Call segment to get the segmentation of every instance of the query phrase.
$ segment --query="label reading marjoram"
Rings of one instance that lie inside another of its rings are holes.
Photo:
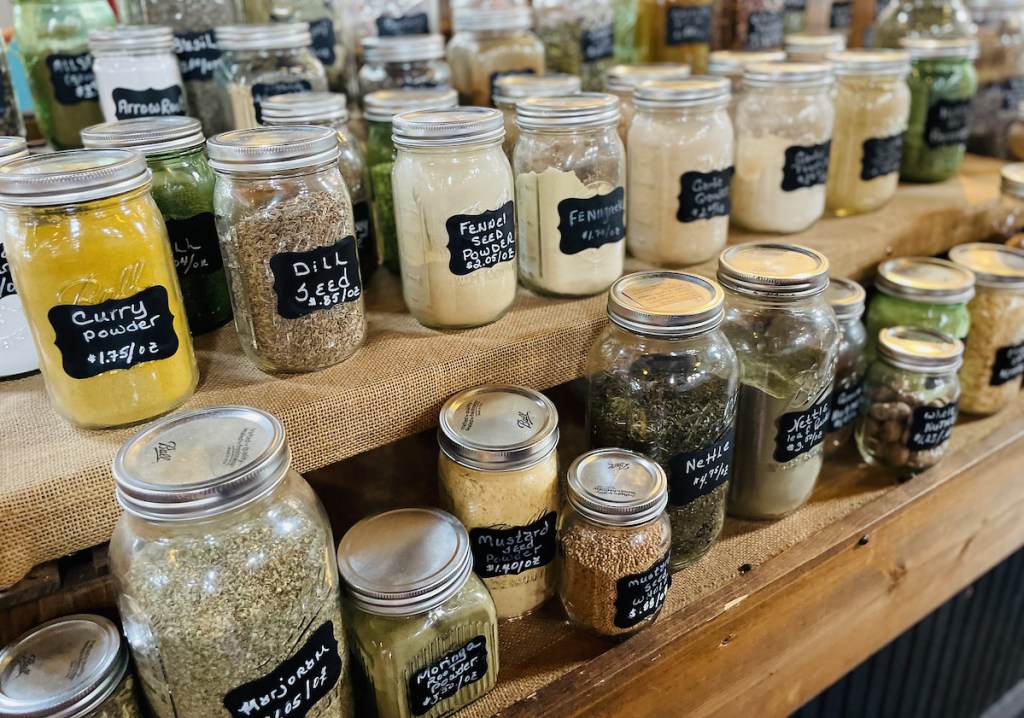
[[[556,512],[552,511],[531,524],[504,528],[475,528],[469,531],[475,571],[481,578],[491,578],[499,576],[514,575],[550,564],[556,553]]]
[[[514,205],[511,199],[498,209],[484,212],[478,215],[454,215],[447,220],[448,248],[450,254],[449,269],[453,275],[464,276],[478,270],[493,267],[500,263],[515,261]]]
[[[353,218],[358,251],[361,259],[365,252],[370,252],[376,255],[376,249],[374,245],[374,238],[370,204],[365,200],[353,203]]]
[[[856,419],[861,401],[864,394],[864,387],[863,378],[851,387],[837,390],[832,394],[827,432],[831,434],[840,430],[847,426]]]
[[[207,211],[186,219],[166,219],[167,230],[170,239],[176,272],[180,278],[191,276],[212,274],[223,267],[214,215]]]
[[[805,411],[785,413],[777,420],[776,447],[772,458],[779,463],[786,463],[810,451],[823,442],[829,421],[831,404],[830,397],[827,396],[822,400]]]
[[[339,304],[358,300],[362,293],[355,237],[347,236],[330,245],[303,252],[282,252],[271,257],[269,262],[274,278],[274,290],[277,297],[277,311],[280,316],[289,319],[295,319],[319,310],[329,309]]]
[[[276,95],[302,93],[312,91],[312,84],[305,80],[294,80],[269,83],[258,83],[252,86],[252,96],[257,122],[262,124],[262,104],[269,98]]]
[[[763,50],[770,49],[780,46],[783,41],[783,33],[784,29],[782,12],[764,11],[750,13],[748,20],[748,32],[745,50]]]
[[[212,80],[214,63],[220,57],[220,52],[214,37],[213,28],[195,32],[174,34],[174,47],[179,63],[182,79],[186,82]]]
[[[332,67],[335,63],[337,58],[336,51],[336,37],[332,20],[328,18],[324,18],[309,23],[309,27],[312,38],[312,49],[318,60],[326,67]]]
[[[954,402],[941,407],[919,406],[913,411],[907,447],[911,451],[920,451],[932,449],[941,445],[950,439],[958,414],[958,404]]]
[[[488,668],[488,658],[487,643],[484,636],[478,635],[462,646],[442,656],[437,660],[428,664],[411,675],[408,680],[408,699],[411,713],[416,716],[426,715],[433,707],[456,694],[459,690],[480,680],[486,675]]]
[[[852,2],[848,1],[842,2],[833,2],[830,13],[830,29],[846,29],[850,27],[852,23]]]
[[[614,29],[612,24],[598,29],[586,31],[581,34],[581,53],[583,62],[593,62],[612,57],[614,53]]]
[[[84,101],[92,101],[98,99],[98,94],[93,71],[93,57],[88,53],[77,55],[53,54],[45,58],[56,100],[63,105],[74,105]]]
[[[632,628],[648,617],[654,615],[661,608],[671,585],[671,575],[668,569],[670,553],[667,553],[645,572],[626,576],[616,582],[615,614],[614,625],[622,629]]]
[[[824,184],[827,178],[831,140],[819,144],[807,146],[791,146],[785,150],[785,162],[783,170],[782,190],[788,192]]]
[[[571,198],[560,201],[557,206],[559,216],[560,250],[563,254],[574,255],[591,248],[595,249],[607,244],[621,241],[625,236],[625,216],[624,189],[620,187],[608,193],[583,199]]]
[[[939,100],[929,107],[926,120],[924,135],[925,143],[931,148],[935,148],[953,145],[964,144],[968,141],[971,110],[971,100]]]
[[[0,299],[16,294],[4,244],[0,242]]]
[[[865,182],[880,177],[898,172],[901,164],[904,134],[900,133],[889,137],[868,139],[863,144],[860,179]]]
[[[376,24],[379,36],[393,36],[410,35],[429,34],[429,19],[426,12],[398,17],[390,17],[382,16],[377,18]]]
[[[731,471],[734,449],[735,428],[730,428],[723,436],[708,446],[673,457],[669,462],[669,478],[668,487],[669,501],[672,505],[683,506],[709,493],[728,480]]]
[[[115,109],[115,115],[118,120],[158,116],[178,116],[186,114],[182,88],[176,85],[161,89],[150,88],[143,90],[133,90],[121,88],[114,89],[112,93]]]
[[[679,222],[686,223],[729,215],[731,208],[730,186],[734,168],[730,167],[722,170],[707,172],[686,172],[681,177],[681,191],[678,198],[679,204],[676,217]]]
[[[990,380],[990,386],[998,386],[1010,381],[1024,374],[1024,343],[999,348],[996,352]],[[0,285],[0,297],[3,297],[3,289]],[[2,277],[2,266],[0,266],[0,277]]]
[[[702,6],[681,6],[668,8],[666,18],[666,46],[673,46],[687,44],[701,44],[710,42],[711,28],[711,17],[712,9],[710,4]]]

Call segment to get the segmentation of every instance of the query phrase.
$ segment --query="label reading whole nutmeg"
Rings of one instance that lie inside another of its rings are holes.
[[[417,670],[409,677],[407,687],[410,712],[416,716],[427,715],[435,705],[455,695],[459,690],[484,678],[488,669],[488,658],[487,643],[484,635],[478,635],[460,647],[443,655],[437,660]]]
[[[990,382],[990,386],[998,386],[1008,382],[1024,374],[1024,342],[1018,344],[999,348],[996,352]],[[2,297],[3,286],[0,286],[0,297]]]
[[[731,428],[716,441],[700,449],[675,456],[669,462],[669,476],[668,489],[669,501],[672,505],[679,506],[685,505],[709,493],[729,479],[731,472],[734,448],[735,429]]]
[[[614,53],[614,29],[612,24],[598,29],[586,31],[581,34],[581,54],[584,63],[594,62],[612,57]]]
[[[786,463],[811,450],[823,442],[829,422],[831,401],[829,395],[805,411],[784,413],[777,421],[776,446],[773,457],[777,463]]]
[[[888,137],[867,139],[863,144],[860,179],[866,181],[898,172],[901,164],[903,144],[903,133]]]
[[[702,6],[680,6],[668,8],[666,18],[666,46],[672,46],[690,44],[702,44],[710,42],[711,30],[711,17],[712,9],[710,4]]]
[[[176,84],[166,88],[160,89],[150,88],[142,90],[133,90],[122,88],[115,88],[112,93],[116,118],[120,120],[158,116],[180,116],[186,114],[182,88]]]
[[[577,254],[587,249],[596,249],[606,244],[620,242],[626,235],[624,189],[619,187],[608,193],[587,198],[567,198],[558,203],[557,208],[560,221],[558,227],[560,235],[560,251],[567,255]]]
[[[824,184],[827,180],[831,140],[819,144],[807,146],[792,146],[786,149],[783,171],[782,190],[788,192]]]
[[[731,208],[730,184],[735,168],[729,167],[722,170],[707,172],[686,172],[681,177],[681,191],[678,197],[679,203],[676,217],[679,222],[686,223],[729,215]]]
[[[629,629],[656,613],[663,604],[671,584],[671,575],[668,569],[670,552],[666,552],[653,566],[643,573],[624,576],[616,582],[615,614],[614,625],[621,629]]]
[[[329,246],[316,248],[305,252],[282,252],[270,257],[269,264],[275,280],[273,286],[277,299],[277,311],[280,316],[289,319],[296,319],[316,311],[329,309],[339,304],[355,301],[361,296],[362,289],[357,256],[356,241],[353,236],[346,236]]]
[[[971,100],[939,100],[929,107],[927,115],[924,133],[924,139],[926,144],[933,149],[946,146],[964,144],[968,141],[971,112]]]
[[[864,392],[864,382],[863,378],[853,386],[835,391],[831,397],[830,408],[827,433],[831,434],[844,428],[856,419]]]
[[[556,553],[556,530],[557,514],[553,510],[531,524],[504,528],[474,528],[469,531],[472,552],[474,559],[474,571],[482,578],[519,574],[551,563]]]
[[[954,402],[940,407],[924,406],[918,406],[913,411],[907,446],[910,451],[926,451],[940,446],[950,439],[958,415],[958,404]]]
[[[484,212],[477,215],[454,215],[447,220],[446,229],[448,234],[449,268],[452,274],[459,276],[465,276],[475,271],[492,267],[500,263],[515,261],[515,249],[514,206],[511,200],[497,209]]]

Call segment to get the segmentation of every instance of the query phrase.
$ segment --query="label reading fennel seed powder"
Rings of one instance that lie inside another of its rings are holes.
[[[632,628],[648,617],[654,615],[661,608],[671,585],[671,575],[668,569],[670,552],[666,552],[653,566],[643,573],[624,576],[616,582],[615,614],[614,625],[622,629]]]
[[[913,411],[907,447],[911,451],[920,451],[927,450],[940,446],[950,439],[958,414],[958,402],[953,402],[941,407],[918,406]]]
[[[586,31],[581,34],[581,54],[583,62],[594,62],[612,57],[614,53],[614,28],[612,24],[598,29]]]
[[[16,294],[12,276],[7,258],[6,251],[3,243],[0,243],[0,299]]]
[[[782,12],[764,11],[750,13],[748,20],[748,31],[745,49],[752,50],[764,50],[779,47],[783,41],[784,26]]]
[[[49,70],[50,77],[56,100],[63,105],[74,105],[84,101],[91,101],[99,98],[93,71],[93,57],[88,53],[78,55],[52,54],[47,56],[44,61]]]
[[[475,528],[469,531],[475,571],[482,579],[517,574],[547,565],[554,559],[556,551],[556,512],[552,511],[530,525],[505,528]]]
[[[493,267],[500,263],[515,261],[514,205],[511,199],[498,209],[484,212],[478,215],[454,215],[447,220],[446,227],[449,240],[447,245],[450,254],[449,269],[453,275],[464,276],[478,270]]]
[[[429,19],[426,12],[398,17],[388,17],[382,16],[377,18],[376,23],[378,35],[383,36],[395,36],[429,34]]]
[[[186,219],[167,219],[166,225],[171,244],[174,263],[177,274],[180,278],[196,275],[206,275],[216,272],[223,267],[214,215],[207,211]]]
[[[686,172],[681,177],[681,191],[678,197],[679,204],[676,217],[679,222],[687,223],[722,216],[728,216],[731,210],[730,186],[734,168],[730,167],[722,170],[707,172]]]
[[[854,386],[836,391],[831,396],[829,419],[827,433],[831,434],[844,428],[856,419],[864,392],[864,381],[862,377]]]
[[[437,704],[454,695],[461,689],[480,680],[486,675],[488,668],[487,642],[484,636],[478,635],[462,646],[444,655],[413,673],[408,680],[408,700],[411,713],[416,716],[426,715]]]
[[[149,88],[142,90],[133,90],[122,88],[115,88],[112,93],[115,109],[115,115],[118,120],[158,116],[178,116],[186,114],[182,88],[176,85],[161,89]]]
[[[716,441],[709,445],[696,450],[677,455],[669,461],[669,477],[668,488],[669,502],[676,506],[683,506],[709,493],[727,481],[731,471],[734,448],[735,430],[734,426]]]
[[[324,18],[309,23],[310,33],[312,37],[312,51],[320,62],[326,67],[332,67],[335,63],[337,58],[336,51],[336,37],[332,20],[328,18]]]
[[[786,463],[811,450],[823,442],[829,421],[831,401],[829,395],[808,409],[800,412],[790,412],[782,414],[777,421],[776,446],[772,459],[779,463]]]
[[[302,93],[312,91],[312,84],[305,80],[292,80],[268,83],[258,83],[252,86],[252,96],[257,122],[262,124],[262,104],[269,98],[277,95]]]
[[[1024,374],[1024,343],[1003,347],[997,349],[990,380],[990,386],[998,386],[1008,382]],[[0,297],[4,296],[3,291],[2,280],[4,265],[0,265]],[[2,245],[0,245],[0,251],[2,251]]]
[[[670,46],[689,44],[701,44],[710,42],[712,9],[710,4],[705,6],[675,7],[668,8],[666,18],[666,36],[665,45]]]
[[[925,125],[924,136],[925,143],[932,149],[947,146],[964,144],[968,141],[971,110],[971,100],[948,100],[940,99],[929,107]]]
[[[852,2],[848,1],[842,2],[833,2],[830,13],[830,28],[835,29],[848,29],[852,23]]]
[[[302,718],[335,687],[342,673],[342,662],[332,620],[327,622],[317,629],[296,653],[279,664],[271,673],[236,688],[225,695],[223,705],[234,718],[274,718],[286,716],[290,718]]]
[[[212,28],[205,30],[174,34],[174,50],[178,58],[180,70],[184,82],[197,81],[212,81],[214,63],[220,56],[220,52],[215,40],[214,32]]]
[[[864,141],[862,148],[862,154],[860,180],[867,181],[898,172],[901,164],[904,134],[900,133],[889,137],[879,138],[872,138]]]
[[[270,257],[269,264],[275,279],[273,287],[278,299],[276,312],[286,319],[296,319],[316,311],[329,309],[339,304],[355,301],[361,296],[362,290],[357,258],[356,239],[351,236],[346,236],[330,246],[320,247],[304,252],[283,252]]]
[[[169,308],[167,288],[161,286],[152,286],[124,299],[110,299],[95,305],[56,305],[49,310],[48,318],[55,332],[55,344],[61,352],[64,372],[74,379],[88,379],[112,370],[127,369],[141,363],[169,358],[178,351],[179,341],[173,326],[174,317]]]
[[[559,248],[562,254],[573,255],[592,248],[596,249],[606,244],[615,243],[624,239],[626,231],[624,220],[625,208],[623,187],[618,187],[608,193],[583,199],[571,198],[560,201],[557,207],[560,222],[558,226],[560,237]]]
[[[818,185],[825,184],[827,180],[831,140],[819,144],[807,146],[791,146],[786,149],[781,188],[784,192],[789,192]]]

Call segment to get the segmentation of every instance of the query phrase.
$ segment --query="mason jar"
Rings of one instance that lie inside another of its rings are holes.
[[[831,278],[824,296],[835,313],[840,331],[835,383],[832,394],[827,430],[824,442],[826,458],[835,454],[851,439],[864,391],[864,380],[868,365],[866,353],[867,331],[861,319],[865,308],[866,293],[861,285],[851,280],[842,278]]]
[[[361,105],[366,95],[376,91],[394,89],[449,88],[451,81],[451,70],[445,59],[444,36],[437,34],[418,35],[371,37],[362,39],[363,63],[358,75]]]
[[[729,106],[729,113],[735,124],[736,108],[744,88],[743,79],[745,68],[749,65],[780,62],[786,60],[786,53],[782,50],[717,50],[710,53],[707,71],[708,75],[724,77],[730,79],[732,94]]]
[[[726,293],[726,314],[722,327],[739,359],[740,373],[736,444],[743,449],[736,454],[729,492],[728,513],[746,519],[777,519],[796,510],[809,500],[823,463],[825,438],[830,414],[830,396],[835,380],[841,334],[834,314],[823,294],[828,284],[829,261],[821,253],[802,246],[762,242],[738,245],[724,250],[719,262],[718,278]]]
[[[110,562],[119,610],[143,692],[154,718],[210,715],[212,705],[234,716],[257,710],[284,715],[292,704],[307,708],[307,715],[328,718],[355,718],[332,532],[323,507],[306,481],[293,469],[283,424],[271,414],[246,406],[223,406],[174,415],[140,430],[121,447],[112,464],[118,500],[124,510],[110,541]]]
[[[304,372],[325,368],[350,358],[363,344],[366,332],[363,295],[351,201],[338,165],[339,148],[336,130],[328,127],[299,126],[258,128],[219,134],[207,142],[211,165],[216,174],[214,210],[231,293],[235,322],[245,354],[259,369],[269,372]]]
[[[888,0],[876,20],[873,31],[873,42],[875,47],[897,49],[901,48],[901,39],[908,38],[956,39],[971,38],[976,34],[976,27],[968,10],[962,0]]]
[[[39,363],[22,303],[14,285],[6,252],[2,241],[0,241],[0,377],[14,376],[38,370]],[[0,141],[0,165],[28,156],[28,148],[26,140],[21,137],[1,136]]]
[[[706,70],[713,37],[713,0],[637,0],[634,58],[636,62],[676,62],[688,65],[695,74],[703,74]]]
[[[606,73],[606,84],[608,92],[618,97],[620,101],[620,118],[618,130],[620,137],[625,147],[628,140],[628,134],[635,114],[634,105],[634,93],[637,86],[643,82],[657,80],[674,80],[690,78],[691,72],[689,65],[674,63],[651,63],[649,64],[621,64],[609,68]]]
[[[583,90],[590,92],[605,91],[604,72],[614,61],[614,0],[533,0],[537,35],[544,44],[546,69],[550,72],[571,74],[581,78]]]
[[[507,75],[497,78],[494,85],[494,93],[492,99],[494,106],[502,112],[504,118],[505,134],[503,148],[511,163],[513,157],[513,151],[519,138],[519,129],[516,123],[516,103],[521,100],[533,97],[557,97],[578,94],[581,90],[581,79],[574,75],[553,73],[541,75]]]
[[[1011,123],[1017,118],[1017,106],[1024,97],[1024,3],[1020,0],[969,0],[968,5],[971,16],[976,26],[980,54],[975,62],[979,86],[972,103],[970,130],[967,148],[968,152],[1008,159],[1008,131]]]
[[[829,54],[842,52],[847,49],[846,35],[836,33],[822,34],[810,34],[796,33],[785,35],[783,45],[788,61],[795,62],[807,62],[818,63],[826,61]]]
[[[173,34],[168,26],[122,26],[114,28],[90,31],[89,46],[94,59],[93,69],[103,115],[108,122],[156,116],[188,115],[189,108],[177,59],[173,50]]]
[[[1024,163],[1016,163],[1003,166],[1000,171],[1000,198],[988,209],[986,221],[989,239],[1015,247],[1024,236]]]

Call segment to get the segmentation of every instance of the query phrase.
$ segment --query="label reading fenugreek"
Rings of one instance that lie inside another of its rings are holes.
[[[326,67],[332,67],[337,60],[336,47],[337,42],[333,22],[328,17],[308,23],[312,40],[312,49],[318,60]]]
[[[497,209],[484,212],[478,215],[454,215],[447,220],[448,248],[450,256],[449,268],[453,275],[464,276],[476,271],[492,267],[500,263],[515,261],[514,205],[511,200]]]
[[[304,80],[291,80],[268,83],[258,83],[252,86],[252,96],[257,122],[262,124],[262,104],[269,98],[278,95],[308,92],[312,90],[311,82]]]
[[[829,422],[831,405],[830,396],[826,397],[805,411],[784,413],[778,420],[775,440],[776,446],[773,457],[777,463],[786,463],[810,451],[823,442]]]
[[[667,553],[646,571],[642,573],[624,576],[616,582],[615,614],[614,625],[621,629],[629,629],[658,612],[663,604],[671,584],[671,575],[668,569],[670,552]]]
[[[999,348],[996,352],[990,382],[990,386],[998,386],[1015,379],[1024,373],[1024,342],[1018,344]],[[0,297],[3,296],[3,287],[0,285]],[[2,267],[0,267],[0,277],[2,277]]]
[[[831,140],[819,144],[804,146],[791,146],[786,149],[781,188],[785,193],[801,189],[825,184],[827,180]]]
[[[560,237],[559,249],[563,254],[574,255],[589,249],[596,249],[606,244],[615,243],[624,239],[626,233],[624,191],[621,186],[608,193],[583,199],[573,198],[564,199],[558,203],[557,208],[560,222],[558,226]]]
[[[166,225],[171,244],[175,268],[179,278],[196,275],[206,275],[218,271],[223,267],[214,215],[207,211],[186,219],[167,219]]]
[[[844,428],[856,419],[864,392],[864,383],[863,378],[853,386],[835,391],[831,396],[829,419],[827,433],[834,433]]]
[[[376,24],[379,36],[395,36],[429,34],[429,19],[426,12],[398,17],[390,17],[382,16],[377,18]]]
[[[44,59],[49,71],[51,82],[57,102],[61,104],[70,106],[85,101],[92,101],[97,99],[98,95],[93,68],[93,57],[88,53],[78,55],[56,54],[49,55]]]
[[[666,18],[666,46],[672,46],[690,44],[702,44],[710,42],[711,28],[711,17],[712,9],[710,4],[702,6],[680,6],[668,8]]]
[[[679,222],[686,223],[729,215],[731,208],[730,186],[734,168],[730,167],[722,170],[715,170],[708,172],[693,171],[684,173],[681,177],[681,191],[678,197],[679,203],[676,217]]]
[[[779,47],[783,40],[784,25],[782,12],[766,11],[751,12],[748,19],[748,30],[745,50],[765,50]]]
[[[411,713],[416,716],[426,715],[433,707],[456,694],[459,690],[484,678],[488,669],[488,658],[487,643],[484,635],[478,635],[459,648],[445,654],[435,661],[421,668],[411,675],[408,680],[408,700]]]
[[[332,245],[303,252],[282,252],[271,257],[269,262],[274,278],[274,290],[278,300],[277,311],[280,316],[289,319],[296,319],[316,311],[329,309],[339,304],[355,301],[361,296],[362,290],[357,258],[356,239],[352,236],[346,236]]]
[[[964,144],[968,141],[971,112],[971,100],[944,100],[940,99],[930,106],[928,110],[924,133],[924,139],[926,144],[933,149],[946,146]]]
[[[951,437],[958,413],[958,405],[956,401],[940,407],[922,406],[916,407],[913,411],[907,446],[910,451],[923,451],[933,449],[947,442]]]
[[[604,27],[593,30],[584,31],[581,36],[581,54],[584,63],[594,62],[612,57],[614,53],[614,29],[612,24]]]
[[[556,552],[556,512],[551,511],[534,522],[524,526],[476,528],[470,530],[471,549],[474,559],[474,571],[482,578],[491,578],[499,576],[514,575],[547,565],[554,559]]]
[[[182,79],[186,82],[212,80],[214,64],[220,56],[220,52],[214,37],[213,28],[205,30],[175,34],[174,39],[174,47],[179,63]]]
[[[728,480],[731,472],[734,449],[735,428],[730,428],[725,434],[709,445],[696,450],[677,455],[669,461],[669,478],[668,489],[669,501],[672,505],[683,506],[709,493]]]
[[[848,0],[843,2],[833,2],[830,13],[830,28],[844,30],[849,28],[852,23],[852,3]]]
[[[4,244],[0,242],[0,299],[16,294]]]
[[[864,141],[862,149],[861,171],[860,178],[864,182],[898,172],[901,164],[904,134],[900,133],[892,136],[880,138],[872,138]]]
[[[116,118],[120,120],[158,116],[180,116],[186,114],[182,88],[176,84],[163,89],[149,88],[142,90],[134,90],[122,88],[115,88],[112,93]]]

